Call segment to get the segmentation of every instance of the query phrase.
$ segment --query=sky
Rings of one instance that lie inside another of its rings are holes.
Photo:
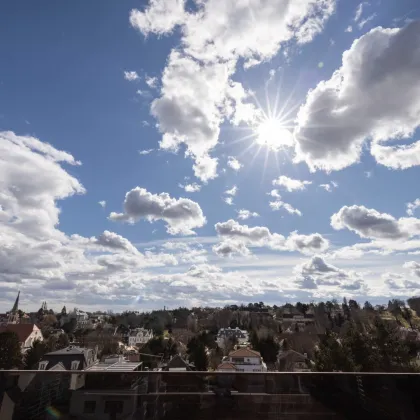
[[[76,307],[86,310],[146,310],[200,305],[217,306],[261,301],[278,305],[288,302],[350,298],[377,303],[420,294],[420,7],[417,0],[375,0],[363,2],[348,0],[219,0],[81,1],[18,1],[0,3],[0,258],[0,311],[9,311],[19,289],[22,309],[37,310],[45,299],[51,308]]]

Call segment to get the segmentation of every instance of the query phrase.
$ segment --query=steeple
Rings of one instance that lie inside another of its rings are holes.
[[[18,291],[18,294],[12,309],[9,314],[8,319],[8,324],[15,324],[19,322],[19,312],[18,314],[19,307],[19,303],[20,291]]]

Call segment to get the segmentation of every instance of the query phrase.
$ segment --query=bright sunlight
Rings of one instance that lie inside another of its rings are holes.
[[[271,150],[276,151],[281,149],[285,147],[289,147],[293,146],[293,137],[291,133],[288,129],[284,127],[279,119],[275,118],[267,118],[261,122],[255,131],[256,137],[256,143],[262,146],[265,146]]]

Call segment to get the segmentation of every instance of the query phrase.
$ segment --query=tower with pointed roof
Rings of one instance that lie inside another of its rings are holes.
[[[14,304],[12,309],[9,313],[8,318],[8,324],[18,324],[19,322],[19,311],[18,313],[19,307],[19,303],[20,291],[18,291],[18,295],[17,296]]]

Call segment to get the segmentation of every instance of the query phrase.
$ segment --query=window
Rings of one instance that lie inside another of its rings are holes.
[[[47,364],[48,366],[48,361],[43,361],[39,363],[39,370],[46,370]]]
[[[82,411],[86,414],[90,414],[95,413],[96,407],[96,401],[84,401],[84,411]]]
[[[71,370],[77,370],[79,366],[80,362],[81,361],[72,361],[71,364]]]
[[[105,407],[104,412],[107,413],[122,413],[123,409],[123,401],[105,401]]]
[[[234,363],[242,363],[244,362],[244,358],[239,358],[235,357],[233,358],[232,358]]]

